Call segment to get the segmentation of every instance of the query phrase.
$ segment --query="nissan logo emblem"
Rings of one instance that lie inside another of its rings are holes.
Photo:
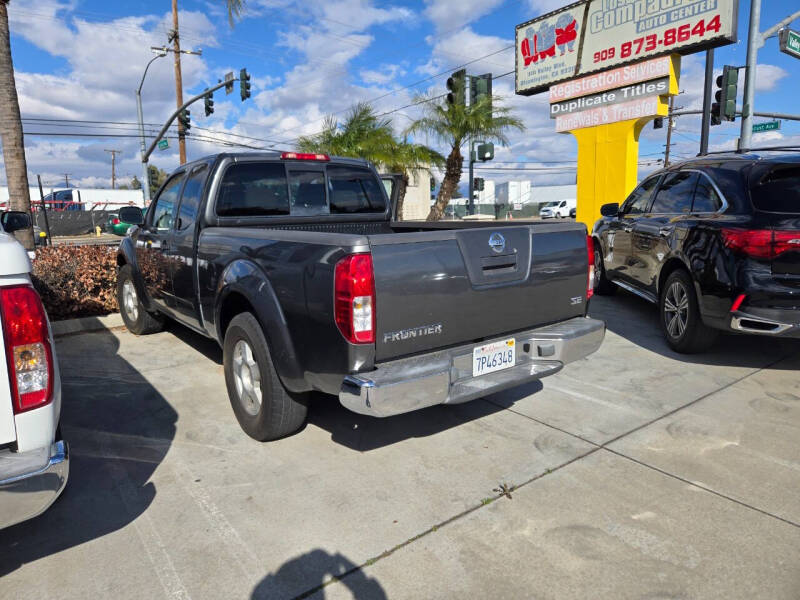
[[[501,233],[495,232],[490,235],[488,242],[489,246],[494,252],[499,253],[503,252],[505,248],[505,239]]]

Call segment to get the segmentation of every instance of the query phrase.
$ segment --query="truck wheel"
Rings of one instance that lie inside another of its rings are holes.
[[[599,242],[595,237],[594,249],[595,285],[594,292],[599,295],[614,295],[618,287],[609,280],[605,271],[603,257],[601,248],[599,246]]]
[[[158,332],[163,329],[164,321],[162,316],[148,312],[139,299],[133,279],[133,270],[131,265],[127,264],[122,266],[118,272],[117,283],[117,300],[121,315],[128,330],[136,335],[140,335]]]
[[[663,333],[669,346],[676,352],[690,354],[704,351],[711,347],[716,339],[718,331],[707,326],[701,320],[698,301],[691,278],[688,273],[683,270],[676,270],[669,275],[661,291],[659,304],[660,320]]]
[[[229,398],[235,415],[242,429],[251,437],[260,441],[276,440],[293,433],[302,427],[306,419],[308,398],[306,394],[294,394],[284,388],[274,367],[266,340],[258,320],[247,311],[233,318],[225,334],[223,349],[224,371]]]

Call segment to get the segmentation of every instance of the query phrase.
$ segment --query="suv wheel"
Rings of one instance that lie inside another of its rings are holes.
[[[661,327],[668,344],[674,351],[681,353],[695,353],[704,351],[711,347],[716,339],[718,331],[707,326],[701,320],[696,293],[689,274],[683,270],[676,270],[669,275],[662,289],[659,303]]]
[[[605,272],[602,251],[599,242],[595,237],[594,248],[594,277],[595,293],[599,295],[614,295],[618,287],[609,280]]]
[[[117,281],[117,302],[123,320],[128,330],[136,335],[140,335],[158,332],[163,328],[164,320],[160,315],[151,313],[147,311],[139,298],[133,278],[133,270],[131,265],[127,264],[122,266],[118,272]]]
[[[293,433],[302,427],[306,419],[308,394],[294,394],[284,388],[274,367],[266,340],[259,322],[252,313],[246,312],[235,316],[226,330],[223,347],[224,372],[229,397],[234,413],[242,429],[251,437],[260,441],[276,440]]]

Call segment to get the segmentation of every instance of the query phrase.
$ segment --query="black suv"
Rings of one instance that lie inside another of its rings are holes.
[[[711,155],[677,164],[647,177],[622,204],[605,204],[601,209],[602,218],[594,224],[595,292],[609,295],[621,287],[659,305],[661,328],[671,349],[689,354],[709,348],[719,330],[783,337],[800,337],[800,154],[747,153]]]

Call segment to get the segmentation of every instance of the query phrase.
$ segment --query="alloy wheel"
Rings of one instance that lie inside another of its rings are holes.
[[[130,279],[126,279],[123,284],[123,306],[126,313],[131,321],[137,321],[139,312],[138,303],[138,298],[136,292],[135,287]]]
[[[233,352],[233,363],[232,368],[236,390],[242,407],[250,414],[254,416],[258,414],[262,403],[261,378],[260,370],[251,348],[246,340],[241,339],[235,344]]]
[[[686,329],[688,321],[689,305],[689,300],[687,291],[684,286],[680,281],[674,281],[669,287],[666,292],[664,300],[664,318],[667,331],[670,336],[676,339],[682,337]]]

